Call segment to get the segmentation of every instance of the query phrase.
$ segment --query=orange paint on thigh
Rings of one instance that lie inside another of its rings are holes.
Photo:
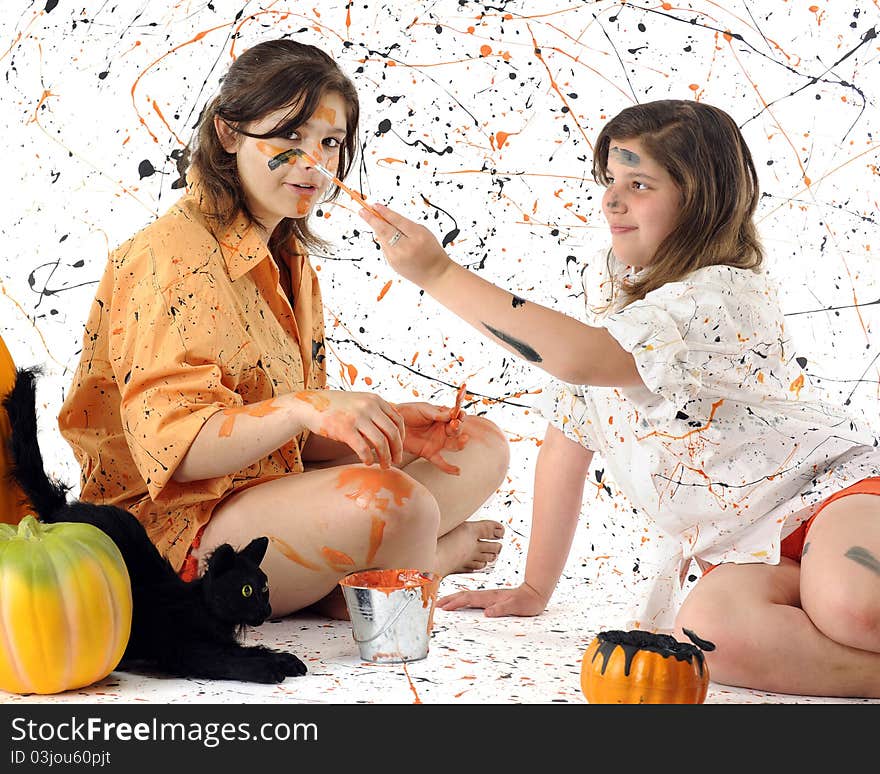
[[[355,487],[354,492],[346,493],[346,497],[354,500],[361,508],[370,509],[387,510],[389,498],[378,496],[379,491],[383,489],[391,493],[396,505],[400,506],[411,496],[413,489],[413,483],[405,475],[395,471],[355,467],[339,471],[337,479],[337,489],[349,486]]]
[[[370,538],[369,550],[366,561],[368,565],[373,562],[377,551],[381,544],[386,522],[376,516],[372,516]]]
[[[274,536],[270,536],[270,542],[275,545],[279,552],[288,559],[308,569],[316,571],[320,571],[322,567],[306,560],[289,545],[284,541]]]
[[[321,550],[327,564],[333,569],[339,571],[344,571],[355,565],[354,560],[349,556],[343,552],[324,546]]]

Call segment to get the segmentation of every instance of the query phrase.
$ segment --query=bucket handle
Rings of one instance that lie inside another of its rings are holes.
[[[353,639],[359,644],[371,642],[384,634],[398,619],[409,605],[416,597],[408,595],[406,601],[399,605],[395,611],[388,619],[379,631],[367,638],[360,639],[353,634]]]

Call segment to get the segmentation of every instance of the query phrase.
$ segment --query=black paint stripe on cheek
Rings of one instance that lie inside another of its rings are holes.
[[[845,552],[845,557],[865,567],[880,576],[880,561],[870,551],[863,547],[857,546],[853,546]]]
[[[500,331],[485,323],[481,323],[491,334],[518,352],[524,358],[530,362],[538,363],[542,361],[542,357],[529,345]]]

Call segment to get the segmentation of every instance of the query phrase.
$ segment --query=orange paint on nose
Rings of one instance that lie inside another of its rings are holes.
[[[372,564],[378,549],[381,545],[386,522],[376,516],[372,516],[371,523],[370,541],[368,554],[366,560],[367,564]]]
[[[318,565],[308,561],[295,551],[291,546],[281,539],[274,536],[270,536],[270,542],[276,547],[278,551],[288,559],[308,569],[318,571],[323,569]]]
[[[266,416],[280,409],[276,406],[274,406],[274,398],[257,404],[227,409],[221,411],[226,417],[218,433],[218,437],[228,437],[232,434],[235,422],[237,417],[243,414],[259,418]]]
[[[301,400],[310,404],[319,411],[325,411],[330,405],[330,400],[319,392],[313,391],[309,392],[303,391],[294,394],[294,398]]]
[[[336,120],[336,111],[333,109],[323,104],[319,104],[313,114],[313,118],[326,121],[329,124],[334,124]]]
[[[355,565],[354,560],[349,556],[343,552],[324,546],[321,551],[328,565],[337,570],[343,570]]]
[[[394,471],[356,467],[352,467],[340,471],[337,478],[337,488],[352,487],[354,491],[346,493],[346,497],[352,499],[364,509],[377,509],[381,511],[387,510],[389,497],[379,497],[380,490],[385,490],[391,494],[396,505],[401,506],[412,495],[413,483],[405,476]]]

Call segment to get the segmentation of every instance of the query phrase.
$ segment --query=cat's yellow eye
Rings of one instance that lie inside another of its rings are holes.
[[[250,584],[246,584],[241,588],[242,594],[245,598],[249,598],[253,593],[253,589]]]

